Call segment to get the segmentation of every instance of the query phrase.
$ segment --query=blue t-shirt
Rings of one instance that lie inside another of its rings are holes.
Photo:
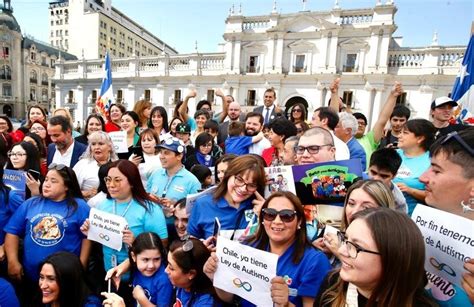
[[[129,228],[133,233],[135,238],[140,234],[144,232],[155,232],[162,239],[168,238],[166,223],[164,215],[161,207],[152,203],[147,203],[148,211],[134,199],[132,199],[129,208],[128,203],[116,204],[116,215],[122,216],[126,219]],[[128,259],[128,253],[127,248],[122,245],[122,249],[118,251],[106,246],[103,246],[104,264],[106,271],[112,268],[112,259],[115,258],[117,265]],[[114,214],[115,200],[111,199],[107,199],[98,206],[97,209]],[[128,274],[123,274],[122,279],[128,278]]]
[[[228,203],[223,197],[215,201],[213,198],[213,194],[206,194],[195,201],[188,224],[188,233],[193,236],[200,239],[206,239],[213,235],[215,217],[219,218],[220,226],[220,235],[230,239],[234,234],[234,239],[239,239],[248,225],[250,223],[254,223],[255,219],[253,212],[252,198],[250,198],[241,203],[238,209],[231,206]]]
[[[211,307],[214,306],[214,299],[212,295],[207,293],[200,293],[202,294],[188,292],[181,288],[177,288],[176,293],[176,303],[174,304],[181,303],[181,305],[177,305],[175,306],[190,307],[194,306],[198,307],[207,306]],[[191,302],[190,302],[192,298],[192,304],[190,304]]]
[[[133,278],[133,287],[140,285],[143,289],[148,300],[155,305],[159,307],[166,307],[171,306],[171,302],[173,294],[173,287],[165,271],[165,265],[162,264],[153,276],[148,277],[144,276],[138,271],[134,273]]]
[[[0,306],[11,307],[18,307],[20,306],[19,301],[17,297],[13,287],[9,282],[2,278],[0,278]]]
[[[54,253],[60,251],[67,251],[80,256],[82,240],[86,238],[81,234],[80,228],[89,215],[90,208],[83,199],[75,199],[78,206],[75,211],[67,205],[67,200],[57,202],[41,197],[34,197],[29,199],[18,208],[11,218],[5,228],[6,233],[12,234],[24,239],[23,265],[26,274],[30,280],[37,281],[39,277],[38,266],[45,258]]]
[[[408,187],[420,190],[425,190],[425,185],[419,181],[419,177],[429,168],[431,163],[428,151],[421,155],[416,157],[407,157],[401,149],[397,149],[397,153],[399,154],[402,159],[402,163],[398,171],[396,176],[393,180],[394,183],[405,183]],[[408,207],[408,213],[411,217],[411,215],[419,201],[414,198],[407,193],[402,193],[405,197]]]
[[[299,263],[295,264],[293,261],[293,255],[296,243],[294,243],[278,258],[277,269],[277,276],[283,277],[289,288],[289,301],[296,306],[303,306],[303,302],[302,297],[308,297],[315,298],[325,277],[331,269],[331,266],[326,255],[310,246],[306,247],[304,254]],[[255,306],[255,305],[243,299],[241,306]]]
[[[350,152],[350,159],[360,159],[362,167],[363,172],[364,171],[366,170],[367,162],[366,152],[365,151],[361,144],[353,137],[347,143],[348,148]]]
[[[438,303],[440,307],[473,307],[467,295],[463,289],[453,284],[434,274],[427,272],[428,284],[429,289],[428,290],[429,295]]]
[[[249,148],[253,145],[252,141],[252,137],[248,136],[229,136],[225,141],[225,153],[228,154],[233,154],[240,155],[249,154]]]
[[[4,227],[8,222],[10,218],[17,209],[23,202],[23,200],[20,194],[11,190],[8,190],[0,192],[0,245],[3,245],[5,236]],[[6,202],[6,197],[8,197],[8,202]]]
[[[170,179],[165,169],[157,169],[149,178],[147,184],[147,192],[155,195],[159,197],[164,197],[168,199],[179,200],[186,197],[189,194],[197,193],[201,188],[201,184],[197,178],[183,167]]]

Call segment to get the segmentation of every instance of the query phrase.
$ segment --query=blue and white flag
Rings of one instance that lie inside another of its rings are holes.
[[[455,113],[457,121],[465,124],[474,125],[474,50],[474,35],[471,35],[471,37],[461,65],[459,74],[455,81],[451,97],[453,100],[458,102],[459,106]]]
[[[110,106],[112,104],[114,97],[113,98],[112,77],[112,72],[110,58],[107,51],[105,57],[104,72],[105,74],[103,80],[102,78],[102,83],[99,96],[96,102],[97,113],[101,114],[104,118],[108,117]]]

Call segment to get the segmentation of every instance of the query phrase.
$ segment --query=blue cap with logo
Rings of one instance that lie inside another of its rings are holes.
[[[185,154],[185,144],[180,140],[177,138],[173,137],[167,139],[161,144],[155,146],[155,148],[162,149],[166,149],[174,152],[180,154]]]

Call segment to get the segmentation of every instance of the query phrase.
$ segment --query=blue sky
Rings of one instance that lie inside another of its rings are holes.
[[[230,8],[234,2],[237,11],[241,2],[243,15],[263,15],[271,12],[274,0],[118,0],[111,0],[114,6],[182,53],[194,52],[195,41],[198,41],[198,52],[212,52],[217,51],[217,45],[221,42],[227,16]],[[428,46],[431,42],[434,31],[438,31],[439,45],[467,45],[469,39],[471,24],[474,18],[474,6],[470,0],[394,0],[398,10],[396,17],[396,23],[398,28],[394,35],[404,37],[403,46]],[[49,1],[39,0],[12,0],[14,14],[21,26],[23,33],[31,34],[38,39],[48,42],[49,25],[48,5]],[[293,13],[303,9],[302,0],[278,0],[277,5],[278,11],[282,13]],[[365,8],[375,6],[376,0],[339,0],[340,8]],[[331,10],[334,4],[334,0],[308,0],[306,8],[312,10]]]

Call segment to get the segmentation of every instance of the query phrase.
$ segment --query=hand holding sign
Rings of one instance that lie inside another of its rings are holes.
[[[216,257],[211,258],[205,266],[205,275],[212,276],[213,268],[217,267],[213,276],[214,286],[227,292],[235,294],[251,302],[260,306],[272,306],[274,301],[272,299],[272,290],[274,287],[276,297],[280,297],[284,291],[279,284],[278,279],[276,279],[275,285],[272,289],[272,280],[276,275],[276,268],[278,259],[277,255],[250,247],[228,239],[219,235],[217,242]],[[217,262],[213,263],[216,259],[217,256]]]
[[[127,225],[127,221],[123,217],[112,214],[92,208],[89,216],[88,239],[98,242],[106,246],[116,250],[120,251],[122,247],[122,243],[125,229]]]

